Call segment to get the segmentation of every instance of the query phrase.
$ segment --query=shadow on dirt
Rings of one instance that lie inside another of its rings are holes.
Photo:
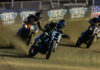
[[[0,56],[4,57],[8,57],[19,58],[27,58],[29,56],[24,55],[12,54],[0,54]]]
[[[100,51],[91,51],[94,53],[99,53],[100,55]]]
[[[75,44],[59,44],[60,46],[67,47],[74,47],[75,48],[76,47]]]
[[[12,46],[0,46],[0,49],[16,49]]]
[[[22,58],[26,59],[24,58],[33,59],[44,59],[46,58],[36,57],[29,57],[28,55],[22,54],[10,54],[12,53],[8,54],[9,53],[5,54],[0,54],[0,57],[7,57],[16,58],[20,58],[24,59]]]
[[[10,45],[11,46],[0,46],[0,49],[15,49],[15,47]]]
[[[67,47],[77,48],[88,49],[90,49],[82,46],[79,46],[79,47],[74,44],[59,44],[60,46]]]

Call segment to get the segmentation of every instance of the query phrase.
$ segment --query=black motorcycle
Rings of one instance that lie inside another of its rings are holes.
[[[78,47],[82,44],[84,43],[88,46],[85,47],[89,48],[90,48],[90,47],[93,43],[93,41],[94,43],[97,38],[98,31],[97,28],[92,29],[94,30],[88,30],[83,33],[82,34],[78,39],[76,43],[77,48]]]
[[[29,45],[31,41],[33,35],[35,35],[35,32],[36,28],[34,26],[29,28],[25,28],[25,25],[23,25],[23,27],[18,30],[17,34],[21,39],[25,41],[27,45]]]
[[[58,32],[60,31],[55,30],[50,32],[49,33],[45,32],[40,36],[42,36],[41,40],[37,41],[35,41],[35,42],[31,47],[29,51],[29,56],[32,56],[30,57],[34,56],[39,52],[42,54],[46,54],[46,59],[49,59],[54,48],[57,44],[57,41],[60,40],[60,39],[62,35],[62,33]]]

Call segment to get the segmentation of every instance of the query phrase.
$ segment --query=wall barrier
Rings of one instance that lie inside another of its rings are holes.
[[[100,10],[99,9],[100,9],[99,7],[74,7],[73,8],[65,9],[56,9],[52,10],[54,9],[47,11],[43,11],[46,13],[43,13],[42,17],[44,20],[44,21],[59,20],[64,18],[69,19],[74,19],[87,18],[91,18],[91,16],[95,13],[94,11],[96,10],[93,8],[96,8],[98,10],[99,10],[99,11],[97,11],[96,14],[98,12],[99,13],[100,11]],[[15,11],[11,10],[13,11],[4,11],[2,12],[1,10],[0,17],[1,20],[0,21],[2,21],[2,24],[9,24],[18,23],[22,23],[22,22],[29,14],[33,14],[37,11],[35,10],[27,10]],[[93,17],[95,17],[94,15]]]
[[[100,6],[93,6],[92,8],[92,12],[91,17],[98,17],[100,14]]]

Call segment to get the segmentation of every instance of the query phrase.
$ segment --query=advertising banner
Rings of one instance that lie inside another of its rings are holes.
[[[0,15],[0,16],[4,24],[13,24],[14,23],[17,16],[17,13],[13,12],[5,12],[1,14]]]
[[[65,9],[58,9],[56,10],[52,10],[48,11],[49,21],[56,20],[58,20],[63,19],[65,14],[66,14],[67,10]]]
[[[26,18],[31,14],[35,14],[37,12],[33,11],[23,11],[19,13],[21,14],[20,15],[22,19],[22,21]]]
[[[81,18],[85,16],[87,9],[88,8],[82,7],[78,8],[72,8],[69,10],[71,15],[71,18]]]
[[[91,17],[98,17],[100,14],[100,6],[93,6],[92,9]]]

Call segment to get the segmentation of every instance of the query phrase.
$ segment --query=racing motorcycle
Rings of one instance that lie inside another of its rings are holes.
[[[36,41],[35,39],[35,41],[31,47],[29,51],[29,55],[30,57],[34,57],[37,53],[45,54],[46,55],[46,59],[49,59],[51,55],[51,54],[53,51],[57,46],[62,36],[62,34],[60,30],[54,30],[52,31],[51,31],[47,33],[48,32],[43,32],[41,36],[42,36],[41,39],[41,40]]]
[[[76,43],[77,48],[78,47],[82,44],[84,43],[88,46],[85,47],[89,48],[90,48],[90,47],[97,39],[100,35],[100,29],[99,29],[96,27],[91,30],[88,30],[82,33],[82,34],[78,39]]]
[[[30,25],[24,24],[23,27],[18,30],[17,34],[21,39],[25,41],[27,45],[29,45],[31,41],[33,35],[35,35],[35,32],[38,32],[38,28],[36,26],[32,25]]]

